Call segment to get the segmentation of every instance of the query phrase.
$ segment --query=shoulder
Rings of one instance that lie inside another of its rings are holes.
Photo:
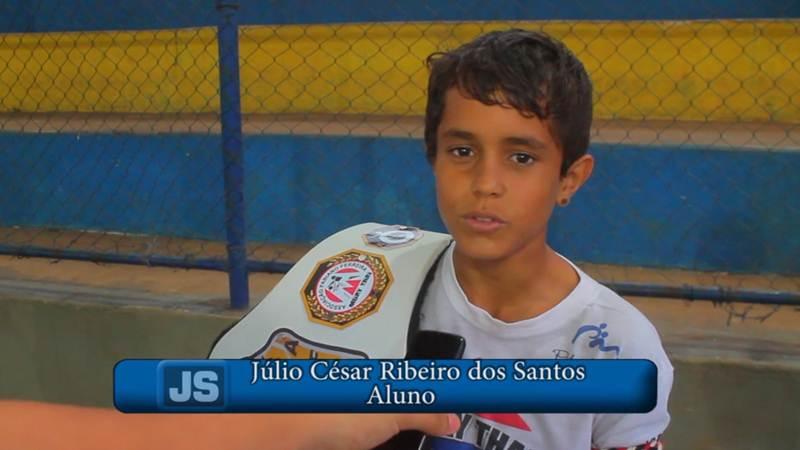
[[[582,311],[576,318],[577,326],[573,341],[583,339],[595,344],[594,348],[601,351],[605,348],[616,348],[616,358],[644,358],[653,360],[657,365],[671,368],[658,331],[651,321],[633,305],[615,292],[581,271],[582,283],[586,283],[590,287],[585,292],[592,292],[583,301]],[[599,343],[601,339],[605,346]]]
[[[590,307],[596,310],[598,313],[607,317],[612,321],[621,325],[625,330],[626,334],[633,338],[649,338],[661,341],[656,328],[653,324],[641,311],[628,301],[606,286],[592,279],[597,287],[597,295]]]

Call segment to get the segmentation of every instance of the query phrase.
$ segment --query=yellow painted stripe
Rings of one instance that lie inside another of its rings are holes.
[[[214,29],[176,31],[19,34],[0,35],[0,71],[0,107],[4,112],[17,110],[36,112],[66,111],[113,112],[188,112],[213,111],[218,107],[216,62],[217,56]]]
[[[760,20],[756,21],[626,22],[577,22],[387,23],[299,26],[251,26],[240,29],[243,111],[271,113],[339,113],[423,115],[427,72],[422,60],[434,50],[451,48],[489,30],[513,26],[544,30],[564,40],[586,65],[596,86],[596,117],[608,119],[753,120],[800,122],[800,20]],[[5,111],[210,112],[218,110],[217,47],[213,28],[162,31],[25,34],[0,34],[0,110]]]

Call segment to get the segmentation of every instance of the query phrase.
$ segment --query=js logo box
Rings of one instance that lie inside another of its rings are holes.
[[[165,411],[222,411],[226,405],[226,376],[225,366],[222,362],[212,361],[194,361],[185,363],[180,361],[164,361],[159,364],[158,371],[158,386],[157,390],[158,406]]]

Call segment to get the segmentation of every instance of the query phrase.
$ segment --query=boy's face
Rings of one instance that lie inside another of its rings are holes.
[[[558,199],[567,194],[560,172],[562,161],[562,152],[554,141],[546,124],[536,117],[524,117],[515,109],[498,105],[488,106],[476,100],[464,97],[458,89],[452,88],[446,93],[444,113],[437,132],[437,150],[433,166],[436,182],[438,207],[443,221],[458,244],[459,252],[473,260],[500,260],[544,242],[549,218]]]

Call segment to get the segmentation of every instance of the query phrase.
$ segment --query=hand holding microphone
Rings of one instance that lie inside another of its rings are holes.
[[[416,332],[407,351],[406,359],[461,359],[465,348],[465,341],[463,337],[448,333],[428,330],[421,330]],[[478,450],[474,445],[462,442],[454,439],[443,437],[426,437],[424,433],[417,431],[403,431],[398,434],[388,441],[373,450]]]

